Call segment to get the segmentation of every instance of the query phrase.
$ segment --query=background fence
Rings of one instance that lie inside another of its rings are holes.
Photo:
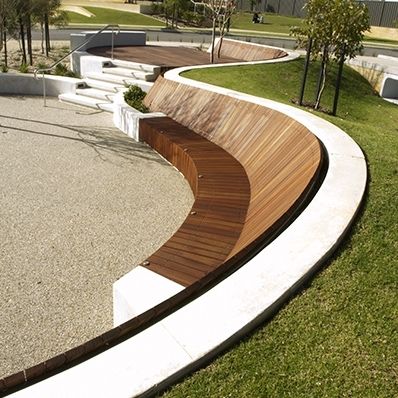
[[[238,0],[238,9],[248,11],[256,10],[260,12],[274,12],[281,15],[288,16],[304,17],[305,15],[303,8],[307,0]],[[373,26],[397,27],[398,21],[398,2],[381,1],[373,0],[358,0],[368,7],[370,18],[370,24]]]

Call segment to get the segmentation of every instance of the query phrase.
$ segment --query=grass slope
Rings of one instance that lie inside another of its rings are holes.
[[[275,14],[269,13],[262,13],[264,20],[262,24],[256,24],[252,23],[252,13],[247,13],[242,12],[235,14],[232,18],[232,22],[231,27],[234,29],[247,30],[251,30],[260,32],[277,33],[289,34],[291,26],[299,26],[302,20],[300,18],[283,16]]]
[[[342,128],[359,143],[367,157],[370,175],[367,199],[350,235],[321,272],[268,323],[258,329],[238,345],[163,395],[168,398],[175,397],[362,397],[398,397],[398,212],[398,107],[382,100],[374,94],[368,83],[353,70],[345,68],[338,117],[320,115]],[[284,64],[233,67],[190,71],[184,76],[287,103],[298,94],[303,62],[299,60]],[[311,70],[307,100],[314,96],[317,68]],[[329,83],[323,102],[324,106],[332,102],[333,86]]]
[[[160,21],[142,14],[126,12],[105,8],[95,7],[83,7],[95,15],[95,17],[89,17],[73,12],[67,12],[70,23],[83,24],[96,24],[100,25],[113,24],[127,25],[148,26],[155,26],[164,27],[165,25]]]
[[[290,28],[293,26],[300,26],[302,22],[302,19],[297,17],[284,16],[271,13],[262,13],[265,21],[261,24],[252,24],[252,17],[253,13],[245,12],[241,12],[234,15],[233,14],[231,27],[234,29],[254,31],[260,33],[288,35],[290,34]],[[391,39],[383,39],[372,37],[365,35],[365,41],[373,43],[379,43],[397,45],[398,41]]]

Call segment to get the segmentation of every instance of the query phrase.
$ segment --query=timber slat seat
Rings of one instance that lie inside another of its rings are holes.
[[[303,125],[286,115],[258,104],[245,101],[225,95],[159,77],[145,99],[145,104],[153,111],[162,112],[203,137],[221,147],[241,164],[245,171],[250,184],[250,199],[243,228],[237,241],[227,260],[253,249],[259,242],[271,239],[292,220],[318,183],[324,163],[323,150],[317,138]],[[224,195],[229,197],[229,204],[225,204],[225,211],[234,212],[231,195],[226,188]],[[217,164],[213,161],[208,163],[208,167],[217,170]],[[242,44],[232,43],[227,44],[238,50]],[[210,190],[205,193],[207,199],[211,199],[213,192]],[[212,204],[224,197],[220,192]],[[261,46],[253,50],[263,51]]]
[[[220,147],[168,117],[142,119],[140,123],[140,139],[147,143],[179,169],[186,177],[195,196],[195,200],[191,212],[179,229],[169,240],[143,263],[145,267],[184,286],[189,286],[213,271],[227,259],[239,238],[245,221],[250,198],[250,185],[245,170],[236,159]]]

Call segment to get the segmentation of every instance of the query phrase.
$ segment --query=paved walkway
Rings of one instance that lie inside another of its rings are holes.
[[[145,145],[133,142],[114,128],[110,115],[67,105],[50,98],[47,109],[42,108],[42,99],[31,97],[0,97],[0,360],[0,377],[35,364],[79,344],[112,328],[112,283],[157,249],[180,226],[191,206],[193,198],[187,183],[179,173]]]

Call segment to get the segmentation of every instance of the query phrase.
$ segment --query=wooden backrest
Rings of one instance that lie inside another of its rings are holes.
[[[322,149],[316,137],[305,127],[288,116],[265,107],[213,92],[203,90],[159,77],[144,101],[151,110],[162,112],[223,148],[241,163],[247,174],[250,184],[250,201],[244,226],[240,236],[229,256],[232,257],[259,239],[295,207],[308,188],[317,178],[322,162]]]
[[[281,49],[259,45],[252,43],[248,43],[243,41],[239,41],[224,39],[221,46],[221,57],[228,57],[246,61],[253,61],[273,59],[280,58],[287,56],[287,53]],[[220,41],[218,42],[215,48],[216,54],[218,49]]]

